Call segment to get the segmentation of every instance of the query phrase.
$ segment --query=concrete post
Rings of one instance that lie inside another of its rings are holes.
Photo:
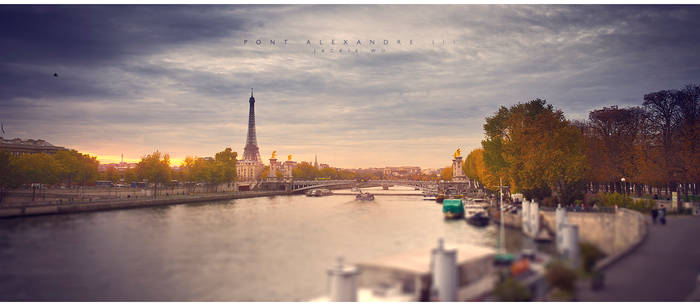
[[[559,254],[562,254],[564,248],[563,239],[563,226],[568,224],[567,210],[559,205],[558,206],[555,213],[555,219],[556,241],[556,247]]]
[[[537,234],[539,231],[539,207],[538,203],[533,200],[532,200],[530,204],[529,213],[530,217],[529,218],[530,230],[529,228],[530,234],[530,236],[534,238]]]
[[[567,224],[562,227],[563,231],[563,248],[562,257],[566,259],[576,268],[579,266],[579,245],[578,247],[579,242],[578,225]]]
[[[671,211],[675,211],[674,212],[679,210],[679,203],[678,192],[672,192],[671,209]]]
[[[526,236],[530,236],[530,201],[523,201],[523,208],[521,212],[520,213],[520,219],[522,223],[523,233]]]
[[[335,302],[357,302],[357,277],[358,271],[356,267],[352,266],[344,266],[342,257],[339,256],[337,266],[328,270],[329,282],[329,300]]]
[[[457,264],[457,250],[446,250],[444,247],[444,242],[442,238],[438,242],[438,247],[432,250],[432,286],[431,295],[433,300],[437,299],[439,301],[457,301],[458,284],[459,282]]]

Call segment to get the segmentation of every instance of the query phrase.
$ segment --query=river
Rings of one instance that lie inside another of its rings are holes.
[[[497,247],[498,227],[475,228],[462,220],[447,221],[443,219],[440,205],[417,196],[376,196],[375,202],[357,202],[353,196],[308,197],[297,195],[242,199],[160,207],[0,220],[0,300],[49,301],[303,301],[326,294],[326,270],[335,263],[336,256],[344,256],[346,262],[357,262],[436,245],[438,238],[444,237],[447,242]],[[512,250],[520,247],[521,237],[518,232],[508,230],[507,247]],[[392,187],[389,192],[403,193],[414,192],[412,188]],[[384,191],[373,188],[368,190],[379,194]]]

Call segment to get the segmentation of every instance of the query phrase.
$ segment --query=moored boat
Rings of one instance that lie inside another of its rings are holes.
[[[448,219],[461,218],[464,214],[464,208],[461,199],[444,199],[443,203],[443,213],[445,218]]]
[[[428,192],[423,192],[423,200],[428,200],[435,201],[437,197],[437,195],[436,193]]]
[[[436,196],[435,201],[438,203],[443,203],[444,199],[445,201],[446,196],[441,194]]]
[[[313,189],[306,192],[306,196],[313,197],[315,197],[328,196],[333,194],[330,190],[326,189]]]
[[[470,199],[464,202],[464,208],[465,214],[464,216],[467,222],[468,223],[475,226],[487,226],[490,220],[487,213],[487,207],[485,206],[485,202],[481,199]]]

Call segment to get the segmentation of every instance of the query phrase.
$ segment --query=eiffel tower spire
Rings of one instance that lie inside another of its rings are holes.
[[[261,162],[259,150],[257,143],[255,123],[255,116],[254,107],[255,99],[253,95],[253,88],[251,88],[251,96],[249,100],[250,107],[249,108],[249,116],[248,131],[247,136],[246,145],[244,149],[243,159],[248,160]]]

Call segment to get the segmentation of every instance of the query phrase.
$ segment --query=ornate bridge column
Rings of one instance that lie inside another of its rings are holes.
[[[270,166],[268,176],[270,178],[276,178],[276,174],[279,166],[278,167],[277,159],[275,158],[271,158],[270,161]]]
[[[453,160],[453,166],[452,164],[453,172],[453,181],[458,182],[466,182],[467,180],[462,167],[462,157],[460,156],[455,156]]]

